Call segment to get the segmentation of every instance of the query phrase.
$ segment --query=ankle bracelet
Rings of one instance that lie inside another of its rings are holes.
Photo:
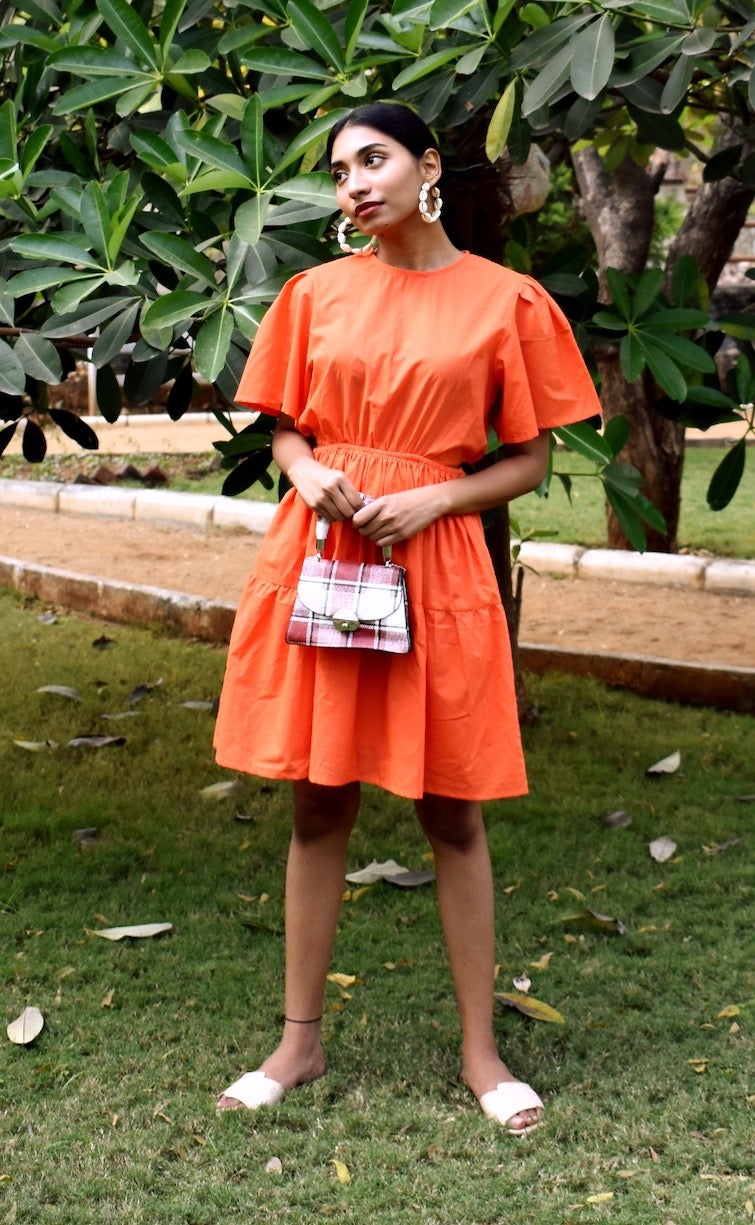
[[[318,1023],[322,1018],[322,1013],[320,1016],[307,1020],[303,1020],[287,1017],[289,1016],[284,1016],[284,1021],[290,1023],[305,1025]]]

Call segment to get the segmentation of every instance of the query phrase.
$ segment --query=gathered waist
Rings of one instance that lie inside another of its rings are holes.
[[[357,457],[373,457],[386,461],[401,461],[431,469],[447,479],[453,479],[464,475],[464,471],[459,466],[447,465],[441,462],[416,453],[368,447],[348,442],[340,442],[319,445],[315,446],[314,451],[315,457],[327,460],[327,456],[332,453],[350,453]]]

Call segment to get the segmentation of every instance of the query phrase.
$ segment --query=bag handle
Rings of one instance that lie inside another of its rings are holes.
[[[331,522],[319,516],[316,520],[315,547],[318,559],[322,558]],[[392,565],[392,545],[387,545],[382,547],[382,552],[385,566]],[[365,502],[372,499],[365,498]]]

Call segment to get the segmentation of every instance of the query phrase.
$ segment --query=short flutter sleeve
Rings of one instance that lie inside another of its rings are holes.
[[[265,314],[259,327],[236,394],[236,403],[246,407],[265,410],[274,414],[283,413],[298,421],[306,403],[311,377],[308,349],[312,308],[311,290],[305,273],[299,273],[286,282],[279,295]]]
[[[499,397],[490,419],[490,424],[502,442],[516,443],[532,439],[539,431],[582,421],[601,413],[600,401],[567,319],[557,304],[537,282],[525,276],[521,282],[509,325],[503,329],[500,339],[497,374]]]

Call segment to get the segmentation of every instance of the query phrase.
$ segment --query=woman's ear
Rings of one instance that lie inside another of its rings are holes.
[[[424,177],[433,186],[441,176],[442,170],[440,155],[437,150],[431,148],[426,150],[420,159],[420,167]]]

